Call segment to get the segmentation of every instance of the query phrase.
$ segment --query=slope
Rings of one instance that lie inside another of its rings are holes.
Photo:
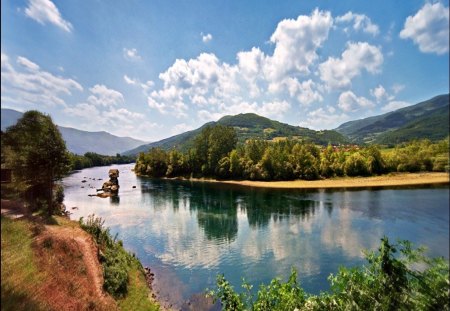
[[[352,142],[361,143],[375,143],[386,142],[389,138],[388,132],[395,136],[396,141],[405,141],[416,138],[442,139],[448,135],[448,126],[449,94],[440,95],[426,101],[417,104],[380,115],[358,120],[346,122],[334,130],[349,137]],[[415,130],[411,131],[412,126]]]
[[[260,139],[271,140],[280,137],[288,137],[299,138],[311,141],[318,144],[325,145],[329,143],[337,144],[342,143],[347,143],[348,141],[343,135],[332,130],[316,131],[309,129],[283,123],[266,118],[253,113],[246,113],[232,116],[224,116],[216,122],[209,122],[197,129],[173,136],[154,143],[146,144],[125,152],[124,155],[135,155],[141,152],[145,152],[152,148],[158,147],[167,150],[173,148],[181,150],[187,150],[193,143],[194,137],[199,134],[204,127],[209,126],[213,126],[217,124],[234,127],[237,133],[239,142],[244,142],[248,139]]]

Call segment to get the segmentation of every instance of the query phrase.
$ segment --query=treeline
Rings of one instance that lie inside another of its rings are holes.
[[[114,156],[101,155],[93,152],[88,152],[83,155],[79,155],[71,153],[69,155],[70,162],[70,166],[72,170],[79,170],[96,166],[107,166],[113,164],[124,164],[131,163],[135,162],[136,158],[132,156],[126,156],[118,154]]]
[[[277,141],[255,140],[249,140],[243,144],[237,144],[237,136],[235,130],[231,127],[219,125],[214,127],[207,127],[194,139],[194,147],[183,153],[176,150],[165,151],[154,147],[146,153],[140,153],[136,162],[135,169],[136,174],[154,177],[207,177],[223,179],[269,180],[289,180],[300,179],[311,180],[341,176],[366,176],[397,172],[442,171],[449,171],[449,142],[448,138],[435,143],[425,140],[415,141],[398,145],[394,148],[382,152],[378,146],[374,145],[365,147],[351,146],[333,146],[321,147],[309,142],[290,139]]]

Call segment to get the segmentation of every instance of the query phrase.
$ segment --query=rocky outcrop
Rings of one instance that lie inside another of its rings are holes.
[[[119,170],[117,169],[110,169],[109,172],[109,180],[103,183],[102,190],[105,192],[113,193],[114,194],[118,192],[119,188],[119,184],[118,180],[119,174]]]

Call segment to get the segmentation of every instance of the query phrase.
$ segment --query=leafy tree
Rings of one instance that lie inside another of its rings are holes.
[[[211,175],[215,173],[218,166],[219,160],[228,155],[236,146],[237,140],[237,136],[234,128],[220,125],[217,125],[213,127],[208,126],[202,130],[202,132],[194,139],[194,145],[198,159],[201,164],[201,170],[203,174]]]
[[[369,174],[367,164],[363,155],[359,152],[356,152],[352,154],[345,160],[344,168],[345,174],[349,176],[365,176]]]
[[[47,211],[50,215],[54,213],[53,190],[55,181],[63,177],[69,170],[69,155],[64,141],[57,127],[52,121],[51,117],[40,112],[36,111],[29,111],[24,113],[23,117],[14,125],[8,128],[5,133],[3,139],[4,146],[1,148],[8,148],[10,155],[7,160],[8,165],[12,168],[16,183],[20,189],[25,193],[27,198],[30,203],[39,207],[46,207]]]

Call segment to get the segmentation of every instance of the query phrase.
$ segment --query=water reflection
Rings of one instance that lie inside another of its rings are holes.
[[[120,203],[120,196],[118,195],[114,195],[110,196],[110,203],[114,205],[119,205]]]
[[[303,287],[309,292],[317,293],[328,288],[327,276],[331,273],[335,273],[340,265],[352,266],[363,263],[361,249],[376,249],[383,234],[394,240],[398,238],[429,246],[431,255],[448,256],[449,216],[447,188],[412,189],[306,190],[274,190],[246,188],[227,185],[166,180],[155,180],[136,177],[130,170],[122,169],[120,197],[108,200],[87,196],[88,190],[80,188],[80,175],[74,174],[64,180],[66,199],[65,205],[81,207],[73,211],[73,220],[93,213],[104,218],[112,233],[118,233],[126,248],[137,254],[144,264],[152,267],[156,273],[161,295],[170,298],[175,305],[180,306],[191,296],[213,286],[217,273],[224,273],[235,288],[239,288],[242,276],[256,286],[277,276],[286,278],[292,266],[297,267]],[[102,176],[109,168],[96,168],[80,172],[81,176]]]

